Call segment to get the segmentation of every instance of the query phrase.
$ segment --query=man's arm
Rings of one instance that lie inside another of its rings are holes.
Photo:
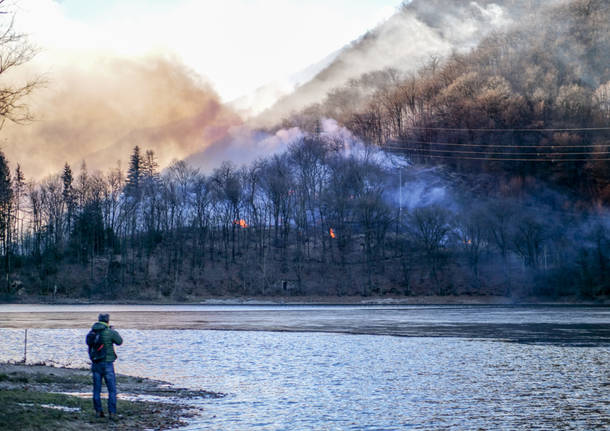
[[[122,338],[116,330],[112,329],[111,330],[112,338],[111,338],[113,343],[117,345],[121,345],[123,342]]]

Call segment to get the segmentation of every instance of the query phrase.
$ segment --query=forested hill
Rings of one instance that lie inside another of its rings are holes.
[[[321,102],[286,118],[274,139],[293,134],[295,138],[280,150],[241,167],[229,161],[204,172],[180,160],[161,172],[156,153],[134,145],[126,172],[120,166],[104,172],[83,164],[77,173],[67,162],[63,170],[40,181],[27,181],[21,169],[9,170],[9,161],[0,153],[0,299],[66,298],[195,301],[212,296],[321,295],[502,295],[515,298],[565,297],[588,300],[610,298],[609,144],[610,102],[609,38],[610,4],[601,0],[573,0],[543,9],[521,9],[521,19],[504,31],[488,34],[471,51],[431,58],[424,67],[411,73],[392,68],[369,72],[328,93]],[[424,7],[424,2],[414,1],[405,7]]]
[[[256,119],[259,123],[270,124],[280,117],[302,109],[310,104],[320,102],[327,93],[366,73],[374,72],[387,68],[394,68],[403,72],[414,72],[433,56],[437,58],[446,57],[454,51],[464,53],[475,47],[487,35],[494,31],[502,31],[546,5],[559,2],[556,0],[482,0],[478,1],[464,0],[414,0],[404,3],[392,17],[342,49],[333,61],[308,82],[302,85],[291,94],[284,97]]]
[[[610,177],[608,143],[610,136],[610,3],[603,0],[576,0],[561,2],[512,2],[499,2],[504,6],[511,5],[515,15],[519,10],[519,20],[505,30],[489,34],[470,52],[433,58],[414,74],[395,68],[369,72],[329,92],[320,103],[312,105],[287,119],[283,125],[295,124],[310,130],[315,129],[317,119],[327,117],[335,119],[366,141],[393,151],[409,154],[415,161],[447,164],[460,171],[492,172],[496,175],[511,177],[534,176],[583,194],[591,202],[609,203],[610,199]],[[423,17],[421,2],[412,2],[407,8],[416,8]]]

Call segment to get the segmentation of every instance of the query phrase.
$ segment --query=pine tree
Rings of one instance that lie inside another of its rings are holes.
[[[63,184],[64,184],[63,195],[64,199],[67,201],[71,199],[71,195],[73,191],[72,185],[73,181],[73,176],[71,168],[66,161],[64,168],[62,176]]]
[[[144,162],[140,152],[139,146],[135,146],[131,155],[127,178],[127,183],[125,189],[126,196],[137,201],[140,199],[141,193],[141,182],[143,175],[143,168]]]
[[[151,150],[147,150],[145,156],[142,161],[141,170],[141,176],[140,185],[143,203],[144,219],[145,226],[149,233],[155,230],[157,217],[154,216],[157,209],[157,200],[158,186],[160,183],[160,176],[158,170],[158,164],[155,158],[154,152]]]
[[[63,185],[64,185],[63,192],[63,197],[67,212],[66,217],[66,224],[67,234],[70,235],[72,224],[72,220],[74,216],[74,208],[75,202],[73,184],[73,176],[71,168],[66,161],[62,175]]]

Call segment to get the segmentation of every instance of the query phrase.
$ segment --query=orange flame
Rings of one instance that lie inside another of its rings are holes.
[[[241,219],[240,220],[236,220],[235,219],[234,224],[238,225],[242,228],[247,228],[248,226],[248,225],[245,220]]]
[[[336,233],[335,235],[334,229],[330,228],[329,233],[332,239],[333,237],[333,239],[336,238]]]

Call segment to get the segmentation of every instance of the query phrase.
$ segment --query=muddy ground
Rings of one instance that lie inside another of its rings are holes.
[[[201,413],[188,404],[188,400],[195,398],[216,398],[224,395],[205,391],[193,391],[174,387],[165,382],[122,375],[117,375],[117,385],[119,389],[118,414],[116,421],[111,421],[107,418],[95,418],[91,398],[91,375],[89,370],[60,368],[41,365],[30,365],[1,363],[0,368],[0,429],[39,430],[87,430],[100,429],[124,430],[171,429],[185,424],[185,420],[190,416]],[[107,401],[103,400],[104,410]]]

